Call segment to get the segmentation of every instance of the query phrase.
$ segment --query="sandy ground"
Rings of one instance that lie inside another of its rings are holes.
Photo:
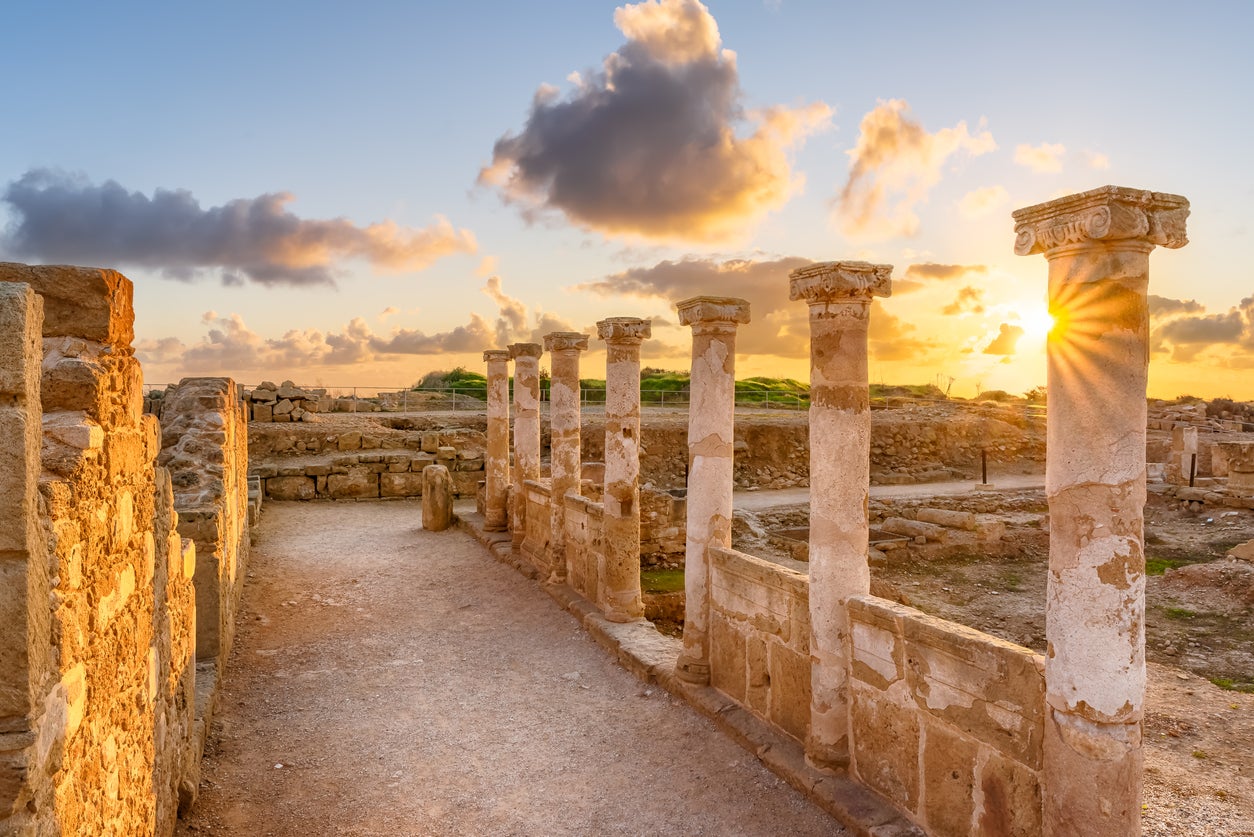
[[[733,505],[736,510],[759,511],[783,506],[809,504],[809,487],[792,488],[767,490],[746,490],[733,492]],[[869,486],[870,495],[874,498],[895,498],[966,495],[974,491],[975,482],[969,480],[952,481],[888,486]],[[1043,474],[1002,474],[989,477],[996,491],[1012,491],[1028,489],[1044,488],[1045,478]]]
[[[842,834],[847,832],[685,705],[623,671],[543,591],[500,564],[462,531],[422,532],[418,503],[396,502],[269,503],[259,525],[233,653],[210,746],[199,800],[177,834],[302,835],[453,835]]]

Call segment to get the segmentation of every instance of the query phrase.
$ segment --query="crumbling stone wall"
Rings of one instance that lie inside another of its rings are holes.
[[[142,416],[142,378],[133,351],[132,283],[114,271],[84,268],[0,264],[0,284],[0,301],[0,422],[7,441],[0,463],[0,653],[0,831],[47,834],[161,834],[171,832],[185,760],[195,672],[191,663],[194,604],[186,568],[189,549],[172,529],[172,497],[165,475],[154,466],[161,434],[155,418]]]
[[[241,593],[243,573],[249,551],[248,518],[248,455],[247,426],[236,383],[228,378],[185,378],[165,397],[161,416],[162,446],[159,463],[171,471],[175,509],[178,514],[178,531],[195,542],[197,559],[195,583],[197,601],[196,658],[203,662],[217,661],[219,669],[229,653],[234,633],[234,614]]]

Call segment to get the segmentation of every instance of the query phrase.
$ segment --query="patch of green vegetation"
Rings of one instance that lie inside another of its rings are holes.
[[[775,378],[756,376],[735,382],[736,402],[743,404],[776,404],[793,407],[804,407],[809,405],[809,386],[794,379],[786,378]]]
[[[1185,559],[1171,558],[1146,557],[1146,574],[1152,576],[1162,576],[1167,569],[1173,569],[1193,563]]]
[[[641,571],[641,579],[642,591],[646,593],[664,593],[679,592],[684,590],[684,569],[651,569]]]
[[[459,395],[466,395],[487,401],[487,382],[484,374],[468,370],[463,367],[457,367],[450,371],[439,370],[428,373],[413,386],[411,390],[436,391],[451,391]]]
[[[1192,755],[1195,759],[1204,760],[1208,758],[1208,754],[1201,750],[1193,750]]]
[[[1225,677],[1211,677],[1209,681],[1223,690],[1233,691],[1250,694],[1254,694],[1254,681],[1247,678],[1243,678],[1239,680]]]
[[[1168,618],[1180,620],[1193,619],[1199,614],[1186,608],[1174,607],[1167,607],[1163,609]]]
[[[1023,581],[1021,576],[1015,571],[1008,571],[1001,573],[1000,582],[1004,590],[1008,592],[1021,592],[1023,589]]]
[[[947,400],[945,393],[934,384],[912,385],[897,385],[871,384],[869,388],[871,399],[891,397],[908,397]]]

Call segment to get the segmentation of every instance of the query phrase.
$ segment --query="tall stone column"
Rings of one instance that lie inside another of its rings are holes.
[[[544,336],[544,347],[550,354],[551,371],[550,388],[551,460],[551,526],[550,547],[551,565],[549,583],[564,584],[567,576],[566,552],[565,509],[564,497],[572,490],[578,493],[581,477],[581,413],[579,368],[580,352],[588,349],[588,336],[573,332],[554,332]]]
[[[735,341],[737,325],[749,322],[749,303],[743,299],[701,296],[678,302],[677,307],[681,324],[691,326],[693,336],[689,407],[687,510],[685,557],[685,617],[683,637],[684,647],[676,665],[678,677],[690,683],[708,684],[710,679],[709,618],[709,574],[706,549],[711,545],[730,547],[733,479]]]
[[[790,273],[790,298],[808,303],[811,340],[811,371],[809,423],[810,459],[809,607],[812,627],[810,640],[812,697],[810,730],[806,745],[807,760],[821,768],[846,767],[849,762],[849,623],[846,605],[848,597],[869,593],[870,576],[867,555],[869,540],[868,516],[870,437],[867,343],[870,305],[874,296],[890,296],[892,267],[854,260],[813,264]]]
[[[1177,196],[1109,186],[1015,211],[1016,254],[1043,253],[1048,261],[1049,305],[1056,322],[1047,345],[1048,405],[1046,482],[1051,524],[1046,610],[1046,712],[1042,782],[1045,834],[1139,835],[1142,774],[1142,718],[1145,683],[1143,508],[1145,501],[1146,388],[1148,361],[1148,256],[1155,245],[1177,248],[1186,244],[1187,200]]]
[[[508,486],[510,482],[509,463],[509,398],[508,365],[511,353],[507,350],[486,350],[482,356],[487,365],[487,446],[485,462],[485,530],[490,531],[505,531],[508,527],[506,516]]]
[[[512,545],[515,550],[519,549],[525,536],[526,498],[523,481],[539,479],[540,473],[539,358],[542,353],[542,345],[535,343],[516,343],[509,346],[510,357],[515,361],[514,378],[514,495],[511,525]]]
[[[649,320],[618,316],[597,323],[599,337],[606,341],[605,466],[603,567],[600,574],[606,618],[615,622],[628,622],[643,618],[640,578],[639,459],[640,447],[640,347],[643,340],[652,336]]]

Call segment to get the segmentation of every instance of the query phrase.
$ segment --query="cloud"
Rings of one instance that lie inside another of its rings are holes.
[[[984,291],[972,286],[966,286],[960,289],[954,301],[942,309],[942,314],[949,315],[954,315],[966,313],[978,314],[983,313],[985,309],[983,303]]]
[[[876,238],[913,235],[918,232],[919,220],[914,209],[940,180],[943,166],[950,157],[960,151],[976,157],[998,147],[987,129],[972,136],[965,121],[929,134],[920,123],[909,118],[909,105],[903,100],[882,101],[862,119],[857,145],[848,153],[851,158],[850,175],[836,202],[838,220],[842,230],[849,236]]]
[[[927,279],[946,280],[955,278],[972,273],[986,274],[989,268],[985,265],[964,265],[929,263],[910,264],[906,270],[905,275],[911,278],[929,280]]]
[[[191,280],[206,271],[216,271],[224,284],[237,285],[247,280],[265,285],[334,285],[334,277],[343,262],[361,258],[379,272],[417,271],[446,255],[476,251],[474,235],[440,218],[428,228],[406,228],[389,221],[359,226],[344,218],[325,220],[302,219],[285,208],[294,196],[284,192],[234,200],[205,210],[189,191],[157,189],[151,196],[129,191],[111,179],[98,186],[85,179],[45,169],[33,169],[7,185],[2,198],[17,216],[0,237],[0,248],[20,258],[52,262],[130,266],[159,270],[168,278]]]
[[[822,102],[795,108],[776,106],[748,114],[742,107],[735,53],[721,49],[717,23],[698,0],[648,0],[618,8],[613,19],[628,41],[604,60],[601,70],[571,76],[575,87],[564,97],[547,84],[536,92],[522,132],[505,134],[494,145],[492,163],[479,172],[479,183],[496,187],[507,201],[519,203],[530,220],[547,210],[561,213],[570,223],[606,234],[665,241],[718,241],[736,236],[766,213],[782,206],[801,184],[792,171],[788,151],[806,136],[830,123],[831,109]]]
[[[876,299],[872,301],[868,326],[868,354],[870,358],[882,362],[902,361],[907,360],[922,361],[927,354],[938,347],[937,341],[913,337],[916,327],[891,314],[885,310],[880,300]]]
[[[1180,314],[1191,314],[1200,313],[1205,310],[1204,306],[1194,300],[1182,300],[1165,297],[1153,294],[1148,294],[1148,308],[1151,319],[1158,319]]]
[[[1009,195],[1007,191],[1001,184],[970,191],[958,201],[957,206],[964,217],[971,219],[983,217],[1007,202]]]
[[[1169,321],[1156,331],[1153,342],[1159,349],[1164,348],[1163,344],[1170,344],[1172,348],[1172,359],[1181,362],[1191,361],[1204,351],[1221,344],[1241,344],[1249,326],[1244,311],[1235,308],[1224,314],[1187,316]],[[1247,348],[1254,349],[1254,339],[1249,339]]]
[[[363,318],[354,318],[339,331],[325,332],[315,329],[293,329],[277,338],[267,338],[250,329],[238,313],[223,317],[210,310],[201,320],[210,328],[201,340],[188,346],[174,336],[139,342],[135,348],[142,363],[169,367],[181,374],[189,372],[236,373],[243,369],[271,375],[270,370],[332,366],[383,361],[401,356],[473,353],[515,342],[540,342],[547,332],[576,330],[567,320],[541,311],[530,311],[503,291],[499,277],[491,277],[483,290],[499,307],[495,323],[472,311],[466,323],[444,332],[427,333],[420,330],[397,328],[386,334],[374,333]]]
[[[983,354],[1009,356],[1015,353],[1018,340],[1024,335],[1025,331],[1022,327],[1005,323],[999,325],[999,334],[983,350]]]
[[[1110,168],[1110,161],[1108,155],[1099,152],[1089,151],[1085,151],[1084,154],[1087,165],[1091,168],[1097,170],[1105,170]]]
[[[1066,151],[1065,146],[1058,144],[1043,143],[1035,147],[1025,144],[1021,144],[1016,147],[1014,155],[1014,162],[1039,173],[1057,172],[1062,170],[1062,158]]]
[[[380,322],[384,321],[389,317],[400,313],[400,310],[394,306],[389,306],[380,312],[377,318]]]

